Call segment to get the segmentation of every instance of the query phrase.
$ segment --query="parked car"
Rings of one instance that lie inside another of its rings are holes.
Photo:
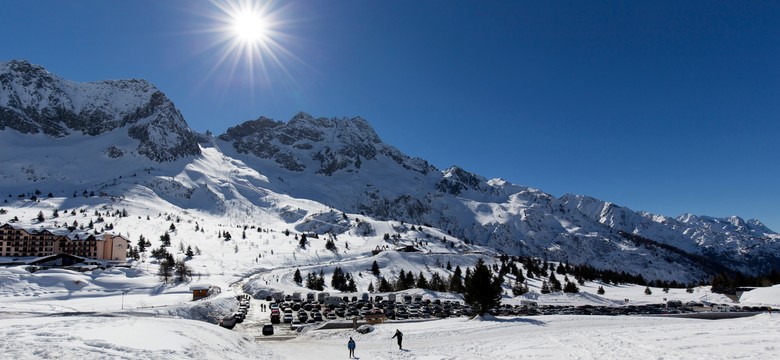
[[[295,330],[302,325],[301,321],[296,319],[294,319],[291,323],[290,328],[292,329],[290,330]]]
[[[262,334],[265,336],[273,335],[274,333],[274,328],[272,324],[265,324],[262,329]]]
[[[219,322],[219,326],[223,327],[227,329],[232,329],[235,327],[236,323],[236,319],[232,316],[227,316],[229,317],[225,317]]]
[[[232,315],[237,323],[241,323],[243,322],[245,318],[245,314],[241,312],[237,312]]]
[[[293,319],[292,313],[285,313],[285,315],[283,317],[283,322],[286,323],[290,323],[294,320]]]

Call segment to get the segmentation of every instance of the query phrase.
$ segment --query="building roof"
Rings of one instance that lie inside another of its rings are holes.
[[[207,283],[194,283],[196,284],[191,284],[189,288],[191,290],[189,291],[200,290],[208,290],[211,288],[211,284]]]
[[[66,258],[74,260],[80,262],[85,262],[86,258],[79,256],[63,253],[59,253],[61,254],[57,254],[40,257],[31,260],[26,263],[29,265],[36,265],[50,261],[60,258]]]
[[[0,226],[0,228],[7,229],[23,230],[29,234],[34,235],[51,235],[67,237],[70,241],[91,240],[105,241],[104,236],[108,235],[113,238],[121,238],[129,243],[133,242],[120,234],[106,233],[105,232],[97,235],[91,234],[88,231],[79,229],[70,232],[67,227],[39,228],[16,226],[14,226],[9,223],[6,223]]]

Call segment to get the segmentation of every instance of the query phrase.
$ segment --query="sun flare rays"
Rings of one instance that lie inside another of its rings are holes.
[[[227,72],[227,78],[219,81],[228,86],[238,85],[247,86],[252,92],[256,88],[269,88],[272,80],[280,75],[295,84],[295,80],[289,67],[293,65],[303,65],[302,61],[288,49],[296,40],[284,31],[293,22],[287,16],[285,7],[279,6],[273,1],[235,0],[223,1],[211,0],[212,10],[208,15],[211,26],[202,31],[212,35],[212,41],[209,46],[210,52],[216,56],[210,73],[205,77],[210,77]]]

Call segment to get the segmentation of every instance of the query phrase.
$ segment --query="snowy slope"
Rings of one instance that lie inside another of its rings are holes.
[[[421,160],[408,157],[382,141],[363,119],[334,119],[316,118],[302,112],[286,123],[263,118],[236,126],[218,138],[219,146],[226,154],[262,171],[269,178],[268,188],[297,197],[313,199],[337,208],[378,218],[430,224],[464,240],[492,247],[510,254],[530,255],[577,263],[591,263],[599,267],[633,270],[655,278],[700,279],[718,270],[695,256],[703,256],[717,263],[751,273],[763,271],[778,263],[776,251],[780,245],[774,233],[755,220],[747,221],[743,227],[719,228],[700,222],[686,222],[631,210],[584,196],[566,195],[558,199],[539,190],[511,184],[499,179],[489,180],[456,167],[440,171]],[[735,217],[733,221],[708,218],[729,224],[742,221]],[[645,237],[640,239],[622,233]]]
[[[476,245],[488,247],[482,252],[497,251],[642,274],[647,279],[694,281],[706,279],[723,265],[756,274],[778,263],[780,237],[756,221],[687,216],[676,219],[633,211],[588,197],[568,195],[558,198],[537,189],[512,184],[500,179],[486,179],[457,167],[440,171],[421,159],[412,158],[384,143],[364,119],[324,119],[301,113],[286,123],[263,118],[241,124],[215,138],[192,133],[171,102],[148,82],[132,80],[79,84],[58,78],[41,67],[21,61],[0,64],[0,166],[0,192],[10,213],[0,217],[0,223],[18,216],[24,226],[62,226],[77,219],[49,219],[40,225],[33,221],[38,211],[84,209],[89,213],[127,208],[134,219],[113,218],[114,231],[155,240],[174,222],[187,224],[187,230],[176,230],[194,244],[221,240],[218,236],[227,229],[233,236],[261,228],[247,248],[260,248],[283,240],[281,231],[331,233],[345,241],[338,248],[346,252],[345,244],[358,242],[362,248],[347,250],[366,253],[383,242],[383,234],[401,235],[405,240],[446,238],[463,254]],[[343,254],[322,250],[324,239],[311,249],[290,251],[287,260],[268,262],[268,267],[300,263],[301,256],[309,263],[342,260]],[[401,223],[426,226],[426,233],[415,234]],[[359,236],[359,221],[372,227],[371,236]],[[216,254],[232,251],[232,243],[222,243]],[[252,272],[246,265],[238,265],[237,273]],[[38,191],[38,201],[29,200]],[[339,215],[349,215],[346,223]]]

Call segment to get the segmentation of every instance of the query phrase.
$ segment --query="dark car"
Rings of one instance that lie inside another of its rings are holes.
[[[321,313],[319,312],[313,312],[312,315],[313,320],[319,322],[323,321],[323,318]]]
[[[237,312],[232,315],[237,323],[241,323],[243,322],[245,318],[245,314],[241,312]]]
[[[262,329],[262,334],[265,336],[273,335],[274,333],[274,328],[272,324],[265,324]]]
[[[235,327],[236,323],[236,319],[231,316],[227,316],[229,317],[225,317],[219,322],[219,326],[223,327],[227,329],[232,329]]]

